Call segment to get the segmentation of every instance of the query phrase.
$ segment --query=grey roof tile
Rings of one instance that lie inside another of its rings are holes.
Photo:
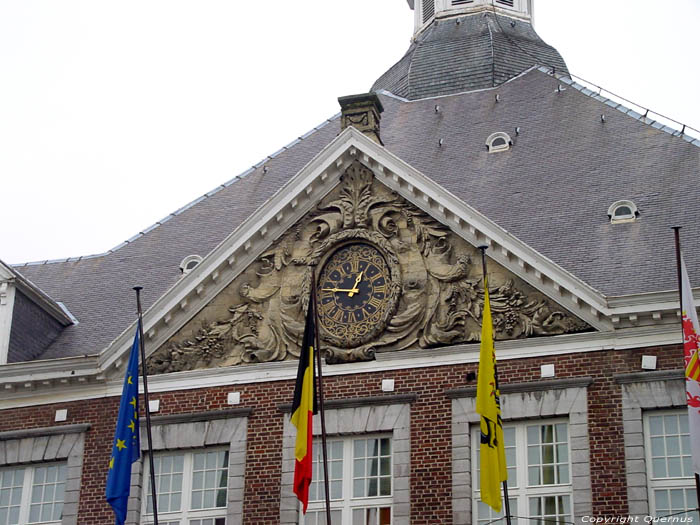
[[[436,114],[436,100],[403,101],[393,95],[380,95],[384,109],[381,125],[382,139],[387,149],[545,256],[607,296],[615,296],[675,289],[676,282],[671,225],[683,225],[682,236],[686,253],[700,253],[700,143],[655,129],[664,125],[622,114],[602,124],[599,117],[605,108],[596,95],[588,96],[577,89],[555,92],[561,80],[535,69],[497,88],[502,100],[496,104],[493,89],[442,97]],[[146,309],[180,278],[179,263],[189,254],[206,255],[336,137],[340,130],[337,116],[265,162],[271,170],[253,169],[225,184],[224,188],[162,220],[159,225],[107,254],[19,267],[24,275],[57,301],[63,302],[81,323],[67,328],[42,357],[46,358],[98,353],[135,318],[131,286],[144,285],[143,300]],[[610,203],[627,198],[639,205],[641,216],[635,223],[611,225],[606,214]],[[487,136],[496,131],[512,132],[516,126],[522,129],[509,152],[489,155],[483,146]],[[694,285],[700,285],[700,257],[687,257],[688,270]]]
[[[469,16],[436,21],[417,36],[402,59],[379,78],[372,87],[372,91],[384,89],[407,99],[413,100],[493,87],[504,83],[537,64],[550,66],[563,73],[567,72],[566,64],[556,50],[542,41],[529,23],[520,21],[511,27],[511,18],[490,13],[480,13]]]

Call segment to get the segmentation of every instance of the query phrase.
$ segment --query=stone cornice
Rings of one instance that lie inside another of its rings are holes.
[[[499,385],[499,390],[502,395],[513,393],[546,391],[573,388],[585,388],[594,382],[593,378],[588,376],[568,378],[550,380],[513,383]],[[470,386],[468,387],[450,389],[445,391],[446,396],[450,399],[476,397],[476,386]]]
[[[190,423],[244,417],[248,417],[254,412],[252,408],[242,407],[238,408],[212,411],[208,412],[201,412],[177,414],[167,415],[151,416],[151,422],[152,426],[169,424]],[[145,418],[140,420],[141,427],[146,425]]]
[[[416,401],[417,394],[412,393],[410,394],[400,394],[376,396],[331,400],[324,402],[324,410],[330,410],[371,406],[377,406],[401,404],[410,404]],[[291,413],[292,403],[287,404],[282,404],[278,405],[278,410],[285,413]]]
[[[65,425],[28,429],[8,431],[0,432],[0,441],[4,441],[14,439],[18,439],[67,434],[82,433],[87,431],[91,428],[91,424],[74,424],[70,425]]]
[[[685,372],[681,369],[675,369],[673,370],[662,370],[639,372],[619,374],[615,374],[613,377],[614,381],[619,384],[624,384],[645,382],[654,381],[666,381],[685,380]]]

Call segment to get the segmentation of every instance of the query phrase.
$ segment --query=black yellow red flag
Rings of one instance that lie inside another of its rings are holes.
[[[312,458],[313,416],[317,411],[315,388],[315,370],[314,359],[316,332],[315,314],[313,296],[309,301],[303,338],[292,408],[291,422],[297,429],[295,453],[294,492],[303,506],[303,514],[307,511],[309,486],[312,479]]]
[[[501,512],[502,502],[500,484],[507,479],[507,473],[499,393],[496,374],[496,362],[492,323],[487,278],[484,274],[484,288],[485,292],[483,314],[479,368],[477,384],[476,411],[481,415],[480,466],[480,481],[481,501],[489,505],[497,512]]]

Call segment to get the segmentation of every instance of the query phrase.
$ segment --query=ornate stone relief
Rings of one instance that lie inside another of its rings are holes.
[[[313,271],[329,280],[318,288],[343,282],[343,276],[333,272],[337,260],[340,274],[346,269],[351,283],[319,291],[320,325],[321,346],[328,364],[373,359],[376,352],[398,351],[410,348],[429,348],[479,341],[483,294],[479,251],[438,222],[375,180],[370,170],[357,161],[345,172],[341,184],[312,211],[276,242],[171,339],[148,358],[150,373],[160,373],[290,359],[299,355]],[[589,326],[515,276],[492,262],[489,267],[490,296],[496,339],[501,340],[587,331]],[[366,262],[354,263],[341,257],[350,254],[354,253],[364,250],[382,264],[366,266]],[[356,294],[355,303],[367,299],[365,309],[341,311],[345,298]],[[372,297],[378,313],[372,318]],[[371,326],[360,327],[363,321],[371,319]],[[345,323],[348,330],[336,329]]]

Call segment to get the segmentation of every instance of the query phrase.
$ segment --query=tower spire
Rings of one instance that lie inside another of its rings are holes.
[[[416,25],[413,39],[404,57],[379,78],[372,87],[371,91],[386,90],[401,97],[412,100],[495,87],[515,77],[534,66],[543,66],[555,69],[559,73],[568,74],[567,66],[560,54],[539,37],[532,26],[533,0],[409,0],[409,4],[416,12]]]

